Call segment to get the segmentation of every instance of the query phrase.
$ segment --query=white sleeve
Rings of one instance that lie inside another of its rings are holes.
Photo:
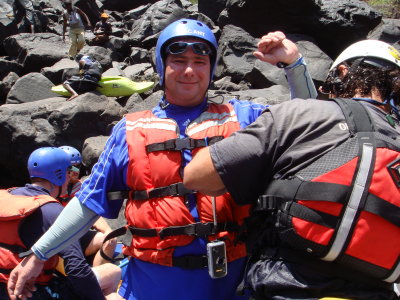
[[[297,61],[289,65],[284,68],[287,78],[289,84],[290,90],[291,99],[297,98],[306,99],[312,98],[313,99],[317,98],[317,91],[314,84],[312,79],[307,69],[307,67],[303,57],[300,57]]]
[[[34,254],[41,260],[47,260],[62,250],[70,244],[76,241],[89,230],[99,217],[98,215],[84,205],[75,197],[74,197],[63,210],[54,223],[49,229],[31,248]]]

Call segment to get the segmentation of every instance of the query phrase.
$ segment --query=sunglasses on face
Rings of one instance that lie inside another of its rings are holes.
[[[80,169],[78,167],[74,166],[70,166],[69,165],[68,170],[74,172],[79,173]]]
[[[191,42],[193,43],[185,42],[175,42],[171,44],[166,48],[166,52],[170,54],[180,54],[185,52],[188,46],[192,47],[193,52],[199,55],[206,56],[204,55],[209,55],[213,52],[212,51],[209,46],[205,43],[201,42]]]

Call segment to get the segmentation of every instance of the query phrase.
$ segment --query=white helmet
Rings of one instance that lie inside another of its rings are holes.
[[[400,53],[392,46],[382,41],[376,40],[364,40],[355,43],[346,48],[337,58],[333,63],[330,69],[331,70],[343,62],[357,58],[363,58],[361,57],[370,58],[363,61],[365,62],[378,67],[382,67],[394,64],[395,65],[400,68]],[[384,64],[382,61],[389,62],[389,64]]]

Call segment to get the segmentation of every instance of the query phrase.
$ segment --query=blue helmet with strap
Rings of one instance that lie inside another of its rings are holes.
[[[207,42],[211,46],[212,54],[210,54],[211,70],[210,78],[210,82],[212,80],[216,64],[216,60],[218,45],[215,37],[213,33],[209,27],[205,24],[197,20],[185,19],[181,19],[174,22],[167,26],[161,33],[157,41],[155,57],[156,59],[156,69],[160,79],[160,86],[163,86],[164,81],[165,67],[164,63],[165,57],[165,50],[170,41],[177,38],[182,37],[192,37],[201,39]]]
[[[45,179],[57,186],[63,185],[66,179],[66,173],[71,164],[70,159],[66,152],[58,148],[54,147],[42,147],[32,152],[28,160],[28,169],[30,178],[40,178]]]
[[[82,163],[81,153],[75,148],[70,146],[61,146],[59,148],[66,152],[70,159],[70,164],[73,165],[79,164]]]

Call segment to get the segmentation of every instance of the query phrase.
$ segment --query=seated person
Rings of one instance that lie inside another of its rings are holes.
[[[100,217],[89,231],[79,240],[83,251],[86,258],[92,266],[97,266],[109,262],[108,259],[101,256],[99,250],[103,245],[103,250],[107,257],[113,257],[116,245],[116,238],[112,239],[103,244],[104,239],[112,230],[104,218]],[[69,146],[63,146],[58,148],[60,148],[69,156],[70,160],[71,166],[68,172],[69,174],[69,184],[68,182],[66,193],[58,197],[58,199],[64,207],[66,206],[70,200],[74,197],[81,187],[82,183],[79,178],[80,166],[82,162],[81,153],[76,148]]]
[[[108,22],[109,16],[108,14],[104,13],[102,13],[100,17],[100,21],[97,22],[93,31],[95,36],[95,37],[92,41],[91,45],[99,45],[103,44],[109,40],[109,37],[112,32],[112,27],[110,23]]]
[[[0,209],[2,218],[0,220],[0,238],[2,242],[0,250],[0,299],[5,300],[9,299],[6,287],[10,272],[22,259],[17,256],[31,247],[53,223],[63,208],[55,198],[64,193],[69,180],[68,170],[70,166],[69,157],[60,149],[53,147],[44,147],[36,150],[30,155],[28,162],[28,170],[32,183],[21,187],[0,191]],[[103,294],[110,294],[110,299],[115,299],[115,292],[121,276],[121,271],[117,266],[110,264],[92,268],[88,265],[84,257],[79,243],[75,242],[60,252],[45,264],[45,269],[35,282],[36,288],[30,299],[43,300],[53,299],[51,294],[59,294],[60,299],[105,299]],[[66,277],[62,276],[56,272],[56,266],[61,257],[64,262]],[[6,216],[12,216],[11,220]]]
[[[78,54],[75,59],[79,65],[79,72],[80,76],[73,76],[67,80],[63,84],[64,88],[69,91],[73,95],[66,100],[69,101],[75,98],[80,94],[95,90],[98,86],[98,82],[101,78],[102,68],[99,62],[87,55]]]

